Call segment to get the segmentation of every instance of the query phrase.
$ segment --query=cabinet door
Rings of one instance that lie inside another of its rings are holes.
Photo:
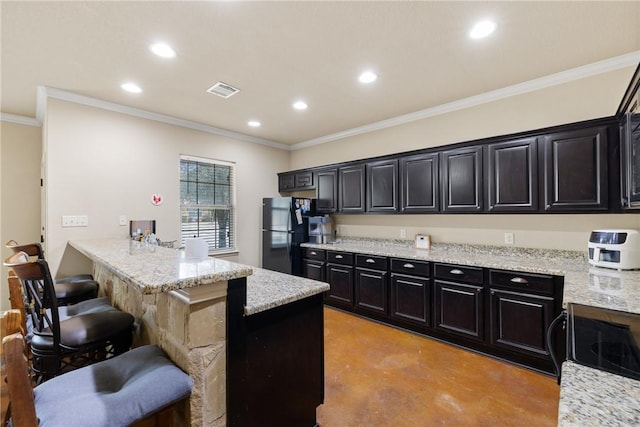
[[[305,259],[303,261],[303,275],[307,278],[324,282],[325,280],[325,273],[324,262],[320,261],[316,261]]]
[[[553,318],[554,302],[553,297],[548,297],[507,291],[495,289],[490,290],[490,323],[490,341],[492,345],[530,355],[545,358],[549,356],[546,340],[546,332]]]
[[[316,212],[320,214],[329,213],[335,213],[337,210],[337,192],[338,187],[337,182],[337,168],[319,171],[315,174],[316,182]]]
[[[431,310],[432,292],[431,279],[424,277],[416,277],[393,273],[391,275],[391,302],[390,315],[395,318],[423,326],[431,326]]]
[[[366,176],[367,180],[366,189],[367,212],[398,212],[398,164],[397,160],[385,160],[383,161],[371,162],[366,164]]]
[[[278,177],[278,186],[279,192],[287,192],[292,191],[295,187],[295,175],[293,174],[279,174]]]
[[[296,189],[302,189],[300,190],[310,189],[314,189],[313,172],[309,171],[305,172],[295,173],[295,185]]]
[[[544,210],[549,211],[595,211],[608,209],[607,148],[607,127],[598,127],[573,131],[557,133],[544,136],[542,146]]]
[[[365,211],[365,169],[364,165],[356,165],[339,169],[339,191],[338,208],[339,212],[348,213],[360,213]]]
[[[468,338],[477,341],[483,341],[484,337],[483,324],[483,288],[479,286],[448,282],[436,280],[435,285],[436,312],[435,313],[435,327],[440,330]]]
[[[400,208],[401,212],[414,213],[422,213],[437,212],[439,208],[439,158],[437,152],[432,154],[423,154],[401,158],[399,162],[400,174]]]
[[[351,307],[353,306],[353,297],[354,279],[353,281],[354,268],[350,266],[329,263],[326,266],[325,276],[326,280],[330,285],[330,289],[326,295],[326,300],[332,302]]]
[[[441,153],[442,167],[442,173],[443,211],[448,212],[480,212],[483,208],[482,185],[482,147],[478,146],[446,151]]]
[[[388,289],[387,282],[387,271],[365,269],[361,268],[356,268],[355,286],[356,294],[355,304],[356,308],[374,312],[386,315],[388,311],[387,306],[387,293]]]
[[[522,211],[534,211],[538,210],[537,143],[536,137],[521,140],[487,145],[487,160],[486,181],[488,200],[488,210],[495,212]]]

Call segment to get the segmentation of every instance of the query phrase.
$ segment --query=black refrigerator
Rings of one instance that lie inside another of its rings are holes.
[[[303,275],[302,254],[300,244],[308,241],[308,217],[314,215],[314,200],[310,199],[290,197],[282,198],[263,198],[262,246],[262,268],[299,276]]]

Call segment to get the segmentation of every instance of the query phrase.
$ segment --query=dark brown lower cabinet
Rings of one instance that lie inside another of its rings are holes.
[[[490,343],[495,346],[532,356],[543,357],[548,357],[549,353],[546,344],[546,332],[554,316],[554,297],[537,295],[495,289],[490,289]]]
[[[354,269],[352,266],[339,264],[327,263],[325,270],[325,279],[330,285],[330,289],[325,296],[327,300],[342,306],[352,307],[354,300],[353,289],[354,291]]]
[[[448,282],[440,280],[435,280],[435,328],[444,332],[450,333],[481,342],[484,338],[483,318],[484,314],[483,305],[483,287],[474,285]]]
[[[431,319],[432,287],[430,278],[409,276],[402,274],[392,273],[390,278],[391,288],[391,299],[390,316],[400,320],[424,326],[431,326]]]
[[[547,372],[554,372],[545,335],[549,325],[562,309],[561,305],[563,285],[562,278],[549,275],[416,260],[334,251],[313,250],[305,248],[304,273],[307,278],[328,282],[331,288],[325,295],[326,304],[400,327],[460,345],[536,369]],[[558,348],[564,344],[559,333],[554,345]]]
[[[303,276],[307,278],[315,280],[325,282],[325,264],[323,261],[319,261],[304,259],[303,262]]]
[[[387,302],[387,271],[374,270],[362,268],[356,268],[355,283],[355,308],[386,315],[388,313]]]

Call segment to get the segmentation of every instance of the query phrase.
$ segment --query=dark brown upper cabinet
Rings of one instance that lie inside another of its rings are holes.
[[[520,140],[489,144],[486,151],[486,173],[485,180],[487,199],[487,208],[489,212],[537,211],[538,207],[538,183],[537,138],[527,138]]]
[[[313,171],[299,171],[301,172],[289,173],[283,173],[278,175],[279,192],[289,192],[299,190],[307,190],[315,188],[314,184],[313,175]]]
[[[394,213],[398,211],[398,160],[383,160],[381,161],[370,162],[366,164],[366,200],[368,212],[383,212]]]
[[[338,188],[337,167],[319,171],[315,172],[316,189],[316,213],[320,214],[333,213],[337,212]]]
[[[421,154],[404,157],[399,159],[400,177],[400,211],[404,213],[427,213],[438,212],[439,208],[439,158],[438,153],[431,153],[427,154]]]
[[[338,212],[343,213],[361,213],[365,211],[365,164],[357,165],[339,168],[338,173],[339,178],[338,183],[339,190],[338,197]]]
[[[597,127],[549,134],[542,137],[541,152],[541,162],[543,207],[545,211],[608,211],[608,183],[607,126]]]
[[[482,183],[482,172],[483,168],[482,159],[482,145],[468,147],[441,152],[441,164],[442,168],[441,177],[442,198],[443,202],[442,209],[445,212],[481,212],[483,208]]]

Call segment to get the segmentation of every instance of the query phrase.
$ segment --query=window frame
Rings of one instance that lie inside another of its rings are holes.
[[[236,164],[233,162],[181,154],[179,160],[179,200],[180,244],[184,247],[187,236],[185,230],[185,225],[191,222],[184,222],[185,214],[189,215],[188,209],[196,210],[198,218],[195,222],[196,226],[196,237],[204,237],[208,245],[208,254],[213,255],[219,255],[237,253],[237,233],[238,229],[236,219]],[[215,172],[213,182],[200,182],[197,172],[195,179],[183,180],[182,170],[183,162],[228,167],[230,167],[229,182],[221,184],[215,182]],[[221,248],[217,247],[220,243],[219,237],[207,237],[206,230],[214,234],[221,231],[217,226],[205,228],[200,226],[204,222],[200,220],[202,211],[209,211],[212,215],[225,210],[229,211],[228,240],[227,246]],[[211,186],[213,197],[213,204],[202,203],[197,199],[198,190],[201,185]],[[216,186],[228,187],[229,193],[229,204],[216,204],[215,196]],[[196,184],[196,203],[189,203],[183,191],[183,183]],[[193,231],[187,232],[190,236]]]

